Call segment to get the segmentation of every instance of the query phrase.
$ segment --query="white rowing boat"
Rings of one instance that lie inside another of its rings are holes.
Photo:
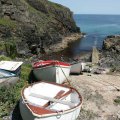
[[[21,93],[22,99],[21,97],[20,104],[20,112],[23,119],[24,120],[62,120],[76,120],[80,112],[82,102],[82,98],[78,91],[76,89],[68,87],[65,86],[60,84],[43,82],[40,82],[38,83],[24,87],[24,88]]]
[[[35,76],[38,80],[43,80],[51,82],[60,83],[60,84],[64,82],[68,76],[69,76],[70,72],[71,65],[67,63],[54,60],[50,60],[46,61],[42,61],[36,62],[33,64],[33,72]]]

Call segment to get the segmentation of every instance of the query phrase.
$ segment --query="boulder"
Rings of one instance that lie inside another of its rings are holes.
[[[111,71],[114,72],[120,72],[120,35],[111,35],[113,36],[109,36],[104,40],[103,44],[103,48],[101,54],[101,58],[99,62],[101,67],[104,67],[111,68]]]

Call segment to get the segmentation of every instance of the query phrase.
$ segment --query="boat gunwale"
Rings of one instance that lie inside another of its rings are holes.
[[[33,68],[33,70],[40,69],[45,69],[51,67],[58,68],[59,67],[69,69],[72,67],[70,66],[63,66],[55,65],[51,65],[49,66],[39,67]]]
[[[1,79],[7,78],[16,77],[16,74],[13,73],[3,69],[0,69],[0,72],[3,73],[8,74],[8,76],[0,76],[0,80]]]
[[[53,61],[52,59],[50,64],[49,62],[43,65],[42,64],[44,62],[48,62],[46,61],[42,61],[33,63],[32,67],[35,69],[36,68],[42,68],[48,66],[62,67],[68,67],[72,66],[68,63],[54,60]],[[34,65],[38,63],[40,65],[36,66],[38,65]],[[41,63],[41,66],[40,64]]]
[[[40,115],[33,112],[34,111],[30,108],[29,103],[24,103],[26,106],[31,112],[34,116],[40,117],[44,117],[57,116],[58,114],[59,113],[66,114],[73,111],[78,108],[81,107],[82,103],[83,99],[82,101],[82,97],[81,94],[78,92],[79,91],[74,88],[70,86],[70,87],[66,85],[54,83],[52,81],[51,83],[44,81],[40,81],[42,82],[37,82],[30,85],[27,85],[22,89],[21,94],[23,101],[25,98],[24,93],[23,93],[25,89],[29,87],[29,86],[33,86],[35,84],[45,82],[43,83],[47,83],[59,86],[71,89],[77,92],[80,99],[80,103],[76,106],[75,107],[62,111],[64,110],[60,111],[55,111],[55,113],[47,114]],[[51,112],[53,112],[52,109]]]

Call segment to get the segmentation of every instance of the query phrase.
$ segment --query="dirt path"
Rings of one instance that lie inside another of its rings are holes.
[[[71,80],[71,84],[76,88],[77,88],[79,92],[80,92],[83,97],[83,103],[81,112],[79,117],[78,120],[120,120],[120,103],[119,105],[115,104],[114,100],[115,100],[117,96],[120,96],[120,76],[118,75],[97,75],[83,74],[85,75],[74,76],[70,76],[69,79]]]

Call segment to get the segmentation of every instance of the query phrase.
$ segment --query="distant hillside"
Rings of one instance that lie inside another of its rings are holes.
[[[61,5],[53,3],[49,1],[45,0],[1,0],[0,3],[0,47],[1,45],[0,52],[2,53],[5,46],[5,48],[7,52],[7,54],[12,55],[13,53],[16,54],[23,54],[36,53],[37,51],[44,52],[46,48],[55,44],[61,42],[62,38],[73,33],[78,33],[81,31],[80,30],[76,25],[73,19],[73,15],[71,11],[67,8]]]

